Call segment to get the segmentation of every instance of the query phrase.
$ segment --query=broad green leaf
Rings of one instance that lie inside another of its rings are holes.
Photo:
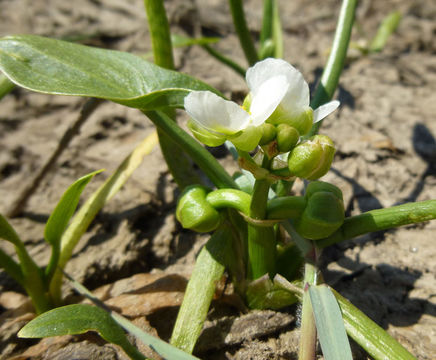
[[[167,359],[194,360],[198,359],[192,355],[188,354],[177,348],[145,332],[122,316],[112,311],[110,315],[115,321],[131,334],[135,336],[146,345],[150,347],[162,356]],[[87,288],[75,280],[67,274],[66,275],[71,284],[77,292],[81,294],[90,300],[96,305],[103,308],[106,308],[105,304],[91,293]]]
[[[71,223],[63,234],[61,242],[61,251],[58,266],[62,270],[71,257],[74,249],[81,237],[85,232],[96,215],[108,200],[112,198],[125,183],[133,172],[142,162],[144,157],[149,154],[158,142],[157,133],[153,132],[137,146],[133,152],[123,161],[117,169],[106,181],[83,205],[76,214]],[[61,298],[61,288],[63,276],[61,270],[57,269],[50,284],[50,290],[51,296],[59,303]]]
[[[416,358],[409,352],[396,340],[386,331],[378,325],[352,304],[348,300],[332,289],[333,294],[338,302],[343,315],[344,322],[347,333],[363,348],[367,351],[370,356],[377,360],[393,359],[398,360],[416,360]]]
[[[53,94],[73,95],[102,98],[132,107],[151,110],[168,106],[183,107],[183,100],[190,90],[204,90],[217,91],[206,84],[187,75],[161,68],[138,57],[131,54],[117,51],[100,49],[32,35],[7,36],[0,39],[0,68],[11,81],[23,87],[34,91]]]
[[[109,342],[120,346],[132,359],[145,359],[145,356],[130,344],[123,330],[105,310],[97,307],[85,304],[73,304],[51,310],[44,313],[31,321],[27,324],[19,331],[18,336],[26,338],[37,338],[77,334],[82,334],[89,331],[95,331],[99,333],[102,338]]]
[[[65,192],[54,210],[51,214],[46,224],[44,234],[45,240],[52,245],[58,245],[62,235],[66,228],[70,219],[72,216],[78,204],[81,193],[92,178],[103,170],[98,170],[82,177],[74,182]]]
[[[344,325],[340,308],[332,292],[327,286],[323,285],[313,286],[313,285],[309,287],[309,292],[316,325],[323,354],[326,360],[335,360],[339,359],[344,360],[352,360],[352,356],[350,347]]]

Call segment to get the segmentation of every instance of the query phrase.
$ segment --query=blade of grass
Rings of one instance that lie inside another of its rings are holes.
[[[158,141],[156,133],[153,132],[137,146],[133,152],[125,159],[110,178],[94,193],[90,197],[75,215],[70,225],[64,233],[61,242],[61,252],[58,264],[58,268],[55,273],[50,284],[50,293],[55,302],[61,304],[61,297],[62,273],[61,271],[71,257],[74,249],[81,237],[85,232],[96,215],[108,200],[109,201],[124,184],[136,168],[141,164],[144,157],[150,153]]]
[[[232,234],[229,225],[225,224],[218,228],[201,251],[196,261],[194,270],[188,283],[183,301],[173,331],[170,342],[173,345],[191,354],[202,329],[205,320],[214,294],[216,284],[221,278],[225,269],[226,257],[230,251]]]
[[[333,294],[338,302],[342,312],[345,328],[349,336],[351,337],[376,360],[394,359],[397,360],[415,360],[417,359],[384,330],[353,305],[348,300],[332,289]]]
[[[337,302],[331,290],[325,285],[309,286],[309,292],[315,319],[316,326],[323,354],[325,360],[334,360],[338,359],[345,360],[353,360],[350,346],[344,326],[341,312]]]

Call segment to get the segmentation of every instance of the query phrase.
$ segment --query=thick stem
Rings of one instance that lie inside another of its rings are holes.
[[[276,245],[273,227],[264,227],[256,226],[252,224],[248,224],[248,252],[247,275],[250,280],[254,280],[262,276],[267,273],[272,277],[275,275]],[[265,219],[266,215],[268,196],[270,185],[268,180],[263,179],[261,180],[256,180],[253,191],[252,199],[250,207],[250,217],[259,220]],[[268,168],[270,164],[270,160],[265,155],[262,166],[264,168]]]
[[[429,200],[425,201],[408,203],[383,209],[372,210],[359,215],[346,218],[342,226],[333,234],[327,238],[317,241],[316,244],[318,247],[323,248],[348,239],[371,232],[379,231],[415,223],[431,220],[436,218],[436,200]]]
[[[301,334],[300,337],[299,360],[312,360],[316,359],[316,345],[317,335],[315,322],[309,292],[309,285],[317,285],[317,267],[312,263],[308,261],[305,265],[304,282],[304,290],[302,306]]]
[[[168,20],[166,14],[163,2],[163,0],[144,0],[144,3],[148,19],[149,28],[151,36],[154,58],[156,64],[167,69],[174,69],[173,52]]]

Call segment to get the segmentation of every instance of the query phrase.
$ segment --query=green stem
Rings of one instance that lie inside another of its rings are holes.
[[[237,34],[242,48],[244,52],[245,56],[247,60],[250,65],[254,65],[259,59],[252,39],[249,30],[247,26],[243,8],[243,2],[240,0],[229,0],[230,7],[235,28]]]
[[[49,284],[55,273],[57,268],[60,256],[60,242],[56,243],[58,244],[52,244],[52,251],[50,259],[48,264],[45,270],[45,280],[46,284]]]
[[[167,115],[159,111],[144,111],[144,114],[149,117],[154,124],[183,149],[218,188],[233,188],[237,189],[237,185],[232,178],[215,158],[193,138],[172,121]]]
[[[232,235],[229,224],[225,223],[217,229],[200,253],[195,264],[195,267],[187,286],[184,298],[178,314],[171,338],[170,343],[188,353],[192,353],[193,349],[202,329],[205,320],[215,291],[216,284],[222,277],[225,267],[226,259],[231,248],[231,241]]]
[[[2,98],[13,90],[15,86],[15,84],[10,81],[5,75],[1,74],[0,75],[0,99],[2,99]]]
[[[331,289],[339,304],[343,317],[346,330],[348,334],[352,338],[367,351],[370,356],[377,360],[387,359],[406,360],[417,359],[411,354],[383,329],[374,322],[346,299],[339,294],[335,290]]]
[[[173,52],[170,31],[163,0],[144,0],[144,3],[148,19],[149,29],[151,37],[155,63],[162,67],[173,70],[174,68]]]
[[[333,234],[327,238],[317,241],[316,244],[318,247],[323,248],[342,241],[350,239],[357,236],[372,232],[384,230],[410,224],[436,219],[436,200],[428,200],[426,201],[409,203],[384,209],[372,210],[359,215],[346,218],[342,226]]]
[[[248,252],[247,275],[250,280],[255,280],[268,273],[272,278],[275,274],[276,262],[276,244],[274,231],[273,227],[264,227],[248,224]],[[270,186],[270,181],[263,179],[261,180],[257,179],[254,185],[252,199],[250,206],[250,217],[259,220],[265,219],[267,208],[268,194]],[[265,155],[262,166],[262,168],[269,168],[270,164],[270,160]]]
[[[340,75],[342,71],[345,61],[353,24],[357,0],[344,0],[342,4],[331,51],[322,75],[321,79],[311,103],[311,107],[314,109],[327,102],[332,98],[338,84]],[[322,120],[314,124],[310,132],[306,137],[309,137],[315,135],[321,126]]]
[[[250,207],[251,201],[251,195],[248,194],[240,190],[232,189],[220,189],[211,192],[207,195],[206,200],[208,203],[216,209],[232,208],[241,212],[248,216],[249,216]]]
[[[312,360],[316,359],[316,346],[317,334],[314,316],[309,293],[309,285],[317,285],[317,268],[312,262],[306,262],[304,276],[304,289],[302,305],[302,314],[300,336],[299,353],[298,360]]]
[[[307,204],[305,197],[301,196],[285,196],[283,197],[277,197],[272,199],[268,201],[267,208],[267,214],[266,218],[271,219],[295,219],[301,216]]]
[[[144,3],[148,19],[148,23],[151,37],[155,64],[168,69],[174,70],[173,50],[169,25],[164,5],[162,0],[144,0]],[[184,151],[179,147],[177,143],[160,130],[158,130],[159,143],[164,157],[170,171],[180,188],[183,188],[193,183],[203,183],[192,167],[191,161]],[[175,111],[172,109],[166,109],[165,112],[171,119],[175,119]]]
[[[274,0],[264,0],[263,8],[263,12],[262,27],[260,35],[260,41],[261,47],[264,45],[265,41],[270,40],[272,39],[273,31],[273,18],[274,4]]]
[[[216,58],[216,59],[229,67],[243,77],[245,77],[246,69],[243,68],[243,67],[236,63],[231,59],[225,56],[207,44],[205,44],[201,47],[205,50],[212,56]]]
[[[15,244],[15,249],[18,256],[24,281],[23,285],[27,293],[30,297],[35,308],[36,313],[40,314],[51,309],[52,305],[46,293],[46,286],[44,280],[44,274],[41,268],[38,267],[26,250],[23,243]]]

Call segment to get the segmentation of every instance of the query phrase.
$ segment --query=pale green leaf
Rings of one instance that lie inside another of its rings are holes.
[[[331,290],[325,285],[309,286],[309,292],[316,325],[323,354],[326,360],[335,360],[339,359],[344,360],[352,360],[352,356],[350,347],[344,325],[340,308]]]
[[[74,182],[65,192],[54,210],[51,214],[46,224],[44,234],[45,240],[52,245],[58,246],[62,235],[66,228],[70,219],[72,216],[78,204],[81,193],[92,178],[97,174],[104,170],[98,170],[82,177]]]
[[[111,343],[118,345],[133,359],[145,359],[145,356],[130,344],[123,330],[109,314],[103,309],[93,306],[85,304],[73,304],[47,311],[31,321],[19,331],[18,336],[26,338],[37,338],[77,334],[81,334],[90,331],[95,331],[99,333],[102,338]]]

